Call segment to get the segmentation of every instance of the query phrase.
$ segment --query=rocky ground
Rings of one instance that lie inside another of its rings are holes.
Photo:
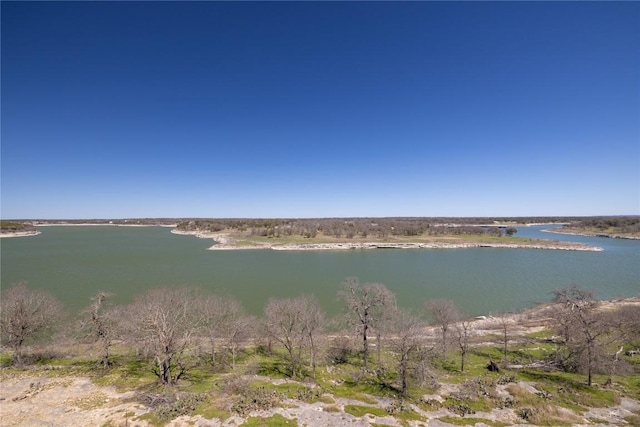
[[[393,398],[367,395],[365,401],[343,398],[327,393],[309,402],[296,399],[283,399],[269,409],[247,411],[242,415],[231,415],[222,420],[212,417],[206,418],[201,415],[178,417],[166,425],[174,427],[185,426],[240,426],[247,422],[261,421],[254,425],[292,425],[312,427],[339,426],[420,426],[437,427],[454,425],[501,426],[537,425],[522,418],[522,410],[506,405],[483,412],[479,411],[462,417],[442,403],[447,397],[467,392],[468,383],[440,382],[437,393],[422,396],[423,405],[405,403],[406,407],[415,416],[409,419],[398,416],[393,407],[399,402]],[[119,391],[115,387],[98,385],[87,377],[64,373],[64,368],[41,367],[21,370],[0,369],[0,423],[3,427],[16,426],[30,426],[34,427],[137,426],[144,427],[152,425],[144,416],[152,411],[151,405],[145,404],[136,391]],[[583,413],[571,411],[561,406],[555,406],[552,398],[546,403],[549,414],[566,425],[585,426],[624,426],[640,422],[640,401],[624,396],[608,407],[591,408]],[[492,398],[506,402],[546,394],[537,383],[525,381],[508,381],[503,383],[497,382],[491,388]],[[510,334],[516,344],[519,338],[543,328],[545,309],[539,308],[508,318]],[[499,335],[503,319],[481,316],[474,321],[474,330],[480,335]],[[294,381],[247,374],[243,379],[247,381],[265,381],[277,385],[285,383],[300,385]],[[607,310],[625,304],[640,305],[640,297],[602,303],[602,309]],[[542,425],[559,425],[552,421]],[[352,414],[356,408],[359,412],[358,416]]]
[[[151,410],[135,399],[135,392],[118,392],[112,387],[94,385],[89,378],[80,377],[48,378],[26,375],[3,380],[0,392],[0,422],[2,426],[62,427],[109,426],[150,426],[149,422],[138,418]],[[235,415],[222,421],[217,419],[206,419],[202,416],[183,416],[175,419],[167,426],[239,426],[251,418],[269,419],[279,415],[288,420],[295,420],[298,426],[316,427],[335,426],[369,426],[373,425],[404,426],[408,425],[433,427],[455,425],[440,420],[444,417],[461,418],[444,407],[428,411],[411,404],[411,409],[421,416],[421,420],[401,420],[390,415],[370,414],[355,416],[345,412],[346,405],[355,405],[359,407],[388,408],[392,403],[391,399],[377,398],[377,403],[364,403],[360,401],[327,396],[323,401],[307,403],[292,399],[283,401],[280,406],[267,410],[253,411],[242,417]],[[640,413],[640,401],[622,397],[619,404],[612,407],[591,409],[581,417],[567,410],[566,419],[576,426],[611,426],[632,425],[624,420]],[[478,412],[470,416],[471,425],[481,426],[490,421],[504,425],[534,425],[525,422],[513,409],[494,409],[490,412]],[[425,400],[441,401],[445,394],[458,392],[460,385],[444,385],[439,395],[424,396]],[[534,384],[521,382],[516,385],[530,394],[539,393]],[[510,397],[507,385],[497,386],[497,392],[504,398]],[[472,418],[486,420],[478,423],[473,422]]]

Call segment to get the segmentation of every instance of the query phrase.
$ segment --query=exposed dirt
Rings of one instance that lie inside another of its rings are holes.
[[[127,424],[127,420],[149,411],[134,400],[134,392],[119,393],[112,387],[103,387],[93,384],[89,378],[76,377],[46,378],[25,375],[15,378],[2,380],[0,388],[0,425],[5,426],[61,427],[66,426],[101,426],[111,420]],[[147,426],[144,422],[128,423],[128,425]]]
[[[26,375],[3,380],[0,389],[0,423],[3,427],[16,426],[44,427],[131,426],[148,427],[149,423],[138,418],[149,412],[149,408],[136,401],[134,392],[118,392],[112,387],[94,385],[89,378],[77,377],[45,378]],[[377,398],[378,404],[364,403],[360,401],[334,397],[327,395],[329,403],[322,402],[306,403],[296,400],[286,400],[277,408],[251,412],[245,417],[233,416],[222,421],[217,419],[206,419],[202,416],[180,417],[166,425],[174,427],[188,426],[213,426],[228,427],[241,425],[250,417],[268,418],[278,413],[288,419],[295,419],[299,426],[315,427],[334,426],[369,426],[373,423],[392,426],[407,425],[407,421],[401,421],[391,416],[376,416],[369,413],[359,418],[343,411],[346,405],[368,406],[387,409],[393,402],[388,398]],[[574,425],[589,425],[611,426],[630,425],[624,419],[640,412],[640,401],[623,397],[619,405],[607,408],[593,408],[582,416],[570,414],[577,421]],[[451,426],[437,419],[446,416],[458,417],[446,408],[439,408],[432,411],[425,411],[414,405],[410,405],[412,409],[423,417],[423,421],[409,420],[408,425]],[[511,409],[506,408],[473,414],[472,417],[499,422],[509,425],[528,425]],[[460,390],[457,385],[445,384],[438,395],[423,396],[425,400],[441,400],[443,396]],[[520,387],[531,393],[538,392],[531,383],[518,383]],[[498,387],[498,395],[509,397],[505,387]],[[595,424],[589,420],[598,420]]]

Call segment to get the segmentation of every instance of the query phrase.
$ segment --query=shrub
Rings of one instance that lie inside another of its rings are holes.
[[[256,389],[250,389],[244,394],[240,395],[239,399],[231,406],[231,411],[236,413],[241,416],[246,416],[249,412],[257,410],[265,410],[270,409],[278,405],[284,397],[281,393],[275,390],[270,390],[263,387],[260,387]]]

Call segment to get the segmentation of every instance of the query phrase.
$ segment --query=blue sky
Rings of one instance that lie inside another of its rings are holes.
[[[248,217],[407,216],[500,216],[640,214],[640,2],[187,2],[2,2],[1,218]]]

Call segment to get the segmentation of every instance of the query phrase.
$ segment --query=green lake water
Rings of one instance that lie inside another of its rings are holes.
[[[110,292],[118,303],[128,303],[137,295],[152,287],[190,285],[237,297],[250,312],[260,314],[269,297],[287,297],[306,293],[315,295],[330,314],[338,313],[341,307],[336,295],[343,279],[356,275],[362,282],[382,282],[396,294],[399,305],[419,310],[428,298],[450,298],[470,315],[475,315],[516,310],[549,300],[552,290],[574,284],[594,291],[599,298],[640,296],[640,241],[567,236],[540,232],[542,227],[518,228],[518,236],[584,242],[605,248],[602,252],[486,248],[464,249],[313,251],[281,251],[259,250],[237,251],[206,251],[212,240],[172,234],[169,228],[153,227],[71,226],[40,227],[42,234],[34,237],[1,239],[1,288],[25,280],[30,288],[48,289],[73,312],[81,309],[98,290]]]

